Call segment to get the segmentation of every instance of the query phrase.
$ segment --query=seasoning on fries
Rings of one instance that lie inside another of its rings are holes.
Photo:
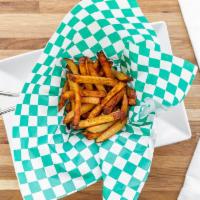
[[[105,141],[123,129],[127,121],[129,106],[136,106],[136,91],[127,85],[128,82],[132,81],[132,78],[127,75],[112,68],[113,62],[108,59],[103,51],[101,51],[97,54],[97,58],[94,62],[89,58],[85,57],[81,57],[77,63],[71,59],[64,58],[67,64],[67,72],[66,76],[67,80],[62,90],[58,106],[59,112],[64,106],[65,110],[65,116],[63,122],[68,128],[72,127],[75,129],[82,129],[82,134],[89,140],[95,139],[97,143]]]

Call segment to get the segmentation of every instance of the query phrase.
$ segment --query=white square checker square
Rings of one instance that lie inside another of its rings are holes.
[[[134,165],[138,165],[142,157],[141,155],[137,154],[134,152],[132,152],[130,157],[129,157],[128,161],[134,164]]]
[[[51,177],[57,174],[57,172],[54,166],[55,165],[50,165],[52,166],[48,166],[44,168],[44,169],[46,173],[47,177]]]
[[[130,181],[132,177],[131,175],[127,173],[122,171],[118,179],[118,181],[125,185],[129,185],[128,184]]]
[[[105,174],[109,174],[110,170],[112,169],[112,165],[109,163],[105,161],[104,161],[102,165],[102,170]]]
[[[172,67],[172,63],[170,62],[161,60],[160,63],[160,69],[163,69],[170,72]]]
[[[175,56],[173,56],[173,58],[172,63],[179,66],[183,66],[184,64],[184,60]]]
[[[112,9],[112,11],[111,11],[113,15],[117,18],[123,18],[124,16],[124,15],[120,9]],[[123,3],[122,2],[122,4],[123,4]]]
[[[170,93],[167,91],[165,91],[164,99],[172,104],[174,100],[174,95]]]
[[[96,37],[92,36],[90,37],[85,39],[85,41],[89,48],[90,48],[96,45],[98,42],[95,38]]]
[[[58,173],[58,176],[61,183],[65,183],[71,180],[71,178],[69,174],[67,173],[69,172],[61,172],[63,173]]]
[[[82,177],[77,178],[73,179],[72,178],[73,183],[76,189],[77,188],[78,190],[78,188],[82,188],[87,185],[86,184],[86,183]]]
[[[40,169],[44,167],[43,164],[42,159],[41,161],[41,157],[37,158],[31,159],[31,163],[34,170],[36,169]]]
[[[32,182],[37,181],[37,178],[34,171],[27,171],[29,172],[25,172],[26,178],[28,183],[29,181],[29,183]]]
[[[57,185],[59,186],[55,186],[52,188],[56,196],[63,196],[67,193],[66,192],[62,185]]]
[[[82,175],[89,173],[91,170],[86,162],[84,162],[78,166],[78,170],[80,171]]]
[[[120,153],[123,147],[124,146],[117,144],[119,143],[113,143],[112,147],[110,148],[110,152],[111,152],[117,155],[118,154]]]
[[[46,199],[42,191],[32,194],[34,199],[42,200],[46,200]]]
[[[137,8],[133,8],[132,10],[136,17],[137,16],[138,17],[139,16],[143,16],[143,14],[140,8],[138,6]]]
[[[143,181],[145,176],[147,172],[141,168],[139,167],[137,167],[133,175],[134,175],[134,177],[141,181]]]
[[[79,31],[86,26],[85,25],[82,21],[80,21],[74,25],[73,28],[75,31]]]
[[[124,197],[128,199],[135,197],[136,193],[136,191],[127,186],[123,194],[123,198]]]
[[[177,88],[175,95],[178,99],[180,101],[181,101],[185,94],[181,89]]]
[[[60,47],[59,47],[55,45],[54,45],[51,50],[49,54],[51,56],[56,57],[58,54],[60,50]]]
[[[22,192],[23,196],[26,196],[31,194],[31,192],[28,184],[20,184],[20,191]]]
[[[122,170],[123,170],[127,162],[127,161],[119,156],[118,156],[115,161],[113,165]]]
[[[42,190],[46,190],[51,188],[51,186],[48,180],[49,179],[42,179],[38,181],[40,182],[39,183]]]
[[[112,190],[117,182],[117,180],[112,178],[113,177],[107,176],[104,181],[104,186],[110,189],[111,190]]]
[[[103,1],[104,2],[96,2],[95,4],[98,8],[98,10],[110,10],[110,9],[107,5],[107,3]]]
[[[180,77],[174,74],[170,73],[169,78],[169,82],[176,86],[178,86],[179,80],[180,82]]]
[[[113,191],[112,191],[108,197],[108,199],[106,200],[120,200],[121,198],[121,196]]]
[[[149,58],[145,56],[141,55],[138,55],[138,64],[145,66],[148,66],[149,64]]]
[[[165,90],[167,86],[167,83],[169,83],[165,80],[159,77],[158,76],[157,83],[156,85]]]
[[[56,32],[52,35],[52,36],[49,41],[49,43],[54,44],[58,38],[60,34]],[[44,58],[43,61],[41,59],[40,63],[43,63],[44,62]],[[46,55],[45,53],[44,55]]]
[[[187,82],[190,82],[191,78],[191,74],[193,74],[191,72],[183,68],[181,74],[181,78]]]
[[[161,60],[161,53],[156,51],[151,50],[150,52],[150,56],[148,57],[153,58],[159,60]]]
[[[101,45],[103,49],[107,47],[112,45],[112,44],[109,38],[107,37],[105,37],[99,41],[100,46]]]
[[[84,9],[80,10],[77,14],[76,12],[76,17],[81,20],[82,19],[83,19],[89,15],[89,13]]]

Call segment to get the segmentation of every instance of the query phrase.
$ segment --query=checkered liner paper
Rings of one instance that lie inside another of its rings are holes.
[[[102,197],[106,200],[137,200],[149,173],[154,149],[151,136],[152,126],[156,109],[164,107],[175,106],[183,100],[194,78],[197,68],[189,62],[160,51],[160,46],[155,33],[148,21],[143,15],[136,1],[132,0],[83,0],[72,9],[65,17],[49,41],[23,88],[16,110],[12,137],[10,142],[15,168],[23,198],[29,200],[57,199],[69,195],[103,179]],[[112,58],[115,67],[133,77],[132,85],[137,91],[137,106],[130,108],[128,122],[122,131],[105,142],[98,144],[85,138],[80,131],[69,130],[62,124],[63,116],[63,111],[58,113],[58,102],[60,93],[65,81],[66,65],[62,58],[67,57],[77,60],[82,56],[87,56],[94,59],[96,54],[100,49],[104,51],[108,58]]]

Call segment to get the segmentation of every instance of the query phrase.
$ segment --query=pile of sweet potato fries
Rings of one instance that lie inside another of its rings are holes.
[[[105,55],[103,51],[100,51],[97,55],[97,60],[93,61],[86,57],[81,57],[77,66],[73,60],[65,58],[67,65],[67,78],[60,97],[59,106],[60,111],[65,105],[66,112],[63,123],[75,129],[83,129],[82,133],[89,139],[96,139],[96,142],[102,142],[109,138],[121,130],[126,125],[129,106],[136,105],[136,94],[135,90],[127,85],[127,82],[132,81],[132,78],[121,72],[112,69],[113,64]]]

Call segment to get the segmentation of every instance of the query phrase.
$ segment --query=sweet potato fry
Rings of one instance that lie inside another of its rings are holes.
[[[100,133],[100,132],[104,131],[115,123],[116,122],[110,122],[106,123],[95,126],[90,127],[86,129],[88,132],[96,133]]]
[[[92,62],[88,62],[88,68],[91,76],[95,76],[98,77],[99,76],[95,69],[94,70],[93,63]],[[106,92],[106,91],[103,85],[95,84],[95,86],[99,91],[103,91]]]
[[[68,69],[74,74],[79,74],[78,66],[75,64],[73,60],[67,58],[63,59],[66,61]]]
[[[101,52],[97,53],[98,58],[101,65],[106,76],[106,77],[111,78],[113,79],[114,77],[111,70],[110,64],[108,60],[103,51],[99,51]]]
[[[128,98],[136,98],[136,93],[134,89],[129,87],[127,87],[127,94]]]
[[[116,86],[111,89],[113,90],[110,90],[110,91],[107,95],[102,101],[101,104],[103,108],[111,98],[126,86],[126,84],[122,82],[119,82],[119,83],[115,85]]]
[[[136,99],[134,98],[129,98],[128,101],[129,105],[136,105]]]
[[[99,104],[100,102],[100,98],[94,97],[82,97],[81,99],[81,103],[85,103],[94,104]]]
[[[127,81],[125,82],[129,81],[132,81],[132,78],[122,72],[120,72],[116,70],[112,69],[112,74],[113,72],[114,77],[121,81]]]
[[[111,113],[116,106],[120,101],[122,99],[125,92],[125,91],[123,88],[122,90],[118,92],[115,96],[112,97],[108,103],[107,103],[103,109],[103,113],[106,114],[107,114]]]
[[[83,57],[79,59],[79,64],[80,74],[85,76],[88,75],[90,74],[88,73],[86,68],[87,62],[87,58],[85,57]],[[85,84],[86,89],[90,90],[94,89],[93,88],[92,84]]]
[[[118,120],[120,121],[118,121],[113,125],[101,134],[96,140],[97,144],[98,143],[102,142],[108,139],[120,131],[125,125],[127,121],[127,118],[126,118],[122,121]]]
[[[96,91],[92,90],[94,91],[88,90],[82,90],[81,92],[81,96],[86,97],[97,97],[101,98],[106,96],[106,92],[104,91]]]
[[[95,107],[94,108],[90,113],[88,117],[89,118],[93,118],[97,116],[101,113],[102,109],[102,106],[100,104]]]
[[[118,81],[114,79],[102,77],[88,76],[84,76],[71,74],[67,74],[68,79],[77,83],[82,83],[97,84],[103,85],[114,86],[118,83]]]
[[[85,114],[86,113],[91,110],[94,106],[93,104],[82,104],[81,109],[81,115]],[[73,110],[68,113],[67,114],[64,119],[63,123],[66,124],[70,123],[73,119],[74,115],[74,111]]]
[[[99,133],[95,133],[83,132],[83,134],[88,140],[92,140],[97,138],[101,135],[100,131]]]
[[[124,93],[121,107],[121,121],[125,119],[128,113],[128,100],[127,95],[128,94]]]
[[[82,120],[80,121],[78,126],[80,127],[78,128],[86,128],[92,126],[94,126],[105,123],[117,120],[121,118],[121,111],[119,110],[117,111],[112,113],[108,115],[101,115],[97,117],[84,120]]]

